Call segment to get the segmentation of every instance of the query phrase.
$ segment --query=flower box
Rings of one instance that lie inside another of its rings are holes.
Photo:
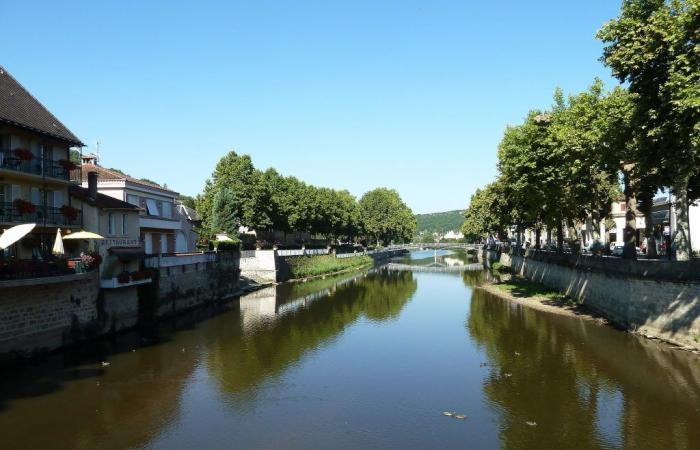
[[[13,150],[14,155],[19,159],[23,161],[30,161],[34,159],[34,155],[33,154],[29,149],[23,148],[18,148]]]

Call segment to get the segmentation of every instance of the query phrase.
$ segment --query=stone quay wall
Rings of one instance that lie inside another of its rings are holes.
[[[97,333],[99,284],[97,271],[91,273],[0,282],[0,355],[5,357],[11,354],[27,354],[39,349],[54,349],[84,339],[86,334]]]
[[[502,255],[502,264],[510,265],[513,273],[560,290],[620,326],[650,337],[655,337],[684,346],[700,348],[700,261],[680,262],[648,260],[637,261],[595,257],[554,254],[547,252],[527,252],[523,254]]]
[[[207,304],[229,299],[238,294],[240,274],[240,257],[238,253],[221,252],[216,254],[214,258],[202,258],[202,261],[192,260],[183,260],[184,264],[170,264],[165,267],[156,268],[157,274],[151,285],[139,286],[139,314],[142,320],[157,318],[177,314],[192,308]]]

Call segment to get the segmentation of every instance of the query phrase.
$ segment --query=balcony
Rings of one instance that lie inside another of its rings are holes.
[[[66,161],[62,163],[54,160],[43,160],[34,156],[33,159],[24,159],[14,152],[9,150],[0,150],[0,169],[10,170],[33,175],[44,178],[48,178],[66,181],[81,182],[81,170],[79,166],[75,167]]]
[[[35,209],[31,212],[31,208],[22,209],[18,208],[16,204],[8,202],[0,203],[0,223],[34,223],[45,226],[50,225],[74,227],[82,226],[83,218],[81,210],[76,210],[74,217],[64,213],[60,208],[30,204]]]

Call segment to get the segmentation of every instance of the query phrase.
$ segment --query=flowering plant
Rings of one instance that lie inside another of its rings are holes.
[[[18,159],[25,161],[30,161],[34,159],[34,155],[33,154],[29,149],[23,148],[16,148],[13,152]]]
[[[78,214],[79,210],[69,205],[63,205],[60,209],[60,210],[64,217],[70,221],[73,221],[77,219]]]
[[[97,267],[102,263],[102,258],[100,254],[96,252],[91,252],[89,253],[82,253],[80,257],[82,264],[88,269],[92,269]]]
[[[32,214],[36,212],[36,206],[32,203],[22,199],[15,199],[12,204],[19,214]]]

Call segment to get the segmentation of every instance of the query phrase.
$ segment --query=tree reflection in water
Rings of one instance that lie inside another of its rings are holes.
[[[260,386],[299,362],[305,355],[333,342],[345,329],[361,318],[372,321],[384,321],[396,318],[417,289],[417,283],[411,272],[394,272],[383,271],[356,277],[348,284],[344,284],[335,279],[315,281],[311,284],[279,285],[276,300],[276,312],[280,311],[285,305],[318,291],[326,292],[328,296],[312,301],[308,301],[287,313],[264,317],[252,326],[243,326],[243,319],[238,323],[216,321],[216,326],[208,328],[208,344],[207,365],[212,377],[216,379],[221,390],[233,396],[231,404],[238,408],[246,409],[255,398]]]
[[[503,301],[477,288],[472,295],[471,310],[466,323],[467,330],[488,355],[490,373],[484,385],[484,393],[502,415],[500,438],[504,448],[675,448],[700,448],[700,434],[698,406],[700,401],[700,368],[689,363],[687,355],[609,328],[580,320],[546,314]],[[527,421],[536,422],[537,430],[527,425]]]

